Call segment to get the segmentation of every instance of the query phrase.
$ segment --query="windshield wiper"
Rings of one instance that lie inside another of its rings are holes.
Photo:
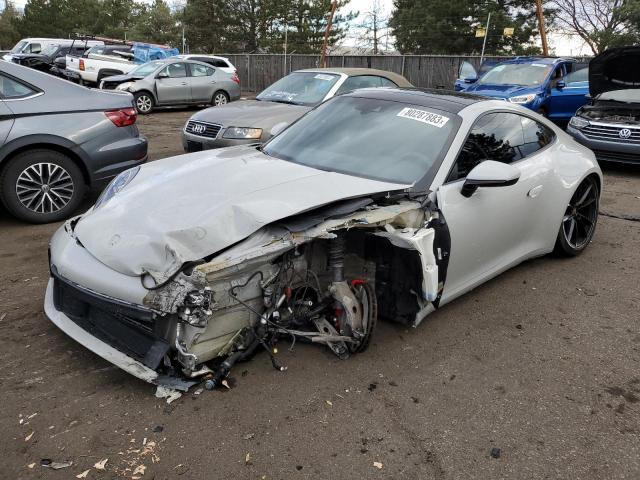
[[[268,101],[276,103],[288,104],[293,105],[300,105],[299,103],[288,100],[276,99],[269,99]]]

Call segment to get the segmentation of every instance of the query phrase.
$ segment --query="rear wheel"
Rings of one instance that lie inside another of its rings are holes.
[[[0,197],[4,205],[9,212],[20,219],[33,223],[48,223],[62,220],[70,216],[80,205],[86,191],[86,187],[82,173],[78,167],[71,158],[57,151],[38,149],[24,152],[11,159],[0,175]]]
[[[226,92],[222,91],[216,91],[213,96],[212,101],[212,105],[215,106],[220,106],[229,103],[229,97]]]
[[[555,248],[555,252],[565,256],[575,256],[584,251],[592,239],[594,234],[598,216],[599,196],[599,189],[597,180],[593,175],[585,179],[578,187],[574,193],[565,211],[556,242]]]
[[[134,95],[134,99],[136,108],[138,112],[143,115],[149,114],[153,110],[154,102],[153,97],[149,93],[145,92],[139,92]]]

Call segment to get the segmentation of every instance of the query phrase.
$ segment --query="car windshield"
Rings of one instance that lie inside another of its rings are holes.
[[[28,43],[27,41],[23,40],[21,40],[15,45],[11,51],[11,53],[20,53],[23,49]]]
[[[317,72],[294,72],[271,85],[257,96],[257,100],[278,102],[309,106],[314,106],[323,101],[329,91],[339,79],[339,75]]]
[[[393,101],[347,96],[338,96],[313,110],[265,145],[263,150],[267,155],[326,171],[331,171],[403,184],[413,184],[437,167],[459,123],[459,116],[430,107],[415,106]]]
[[[144,77],[148,75],[164,64],[165,63],[157,61],[148,62],[134,69],[129,74],[134,77]]]
[[[511,85],[532,86],[541,84],[544,82],[552,68],[552,65],[540,63],[528,63],[526,64],[507,64],[497,65],[484,75],[479,81],[480,84]]]

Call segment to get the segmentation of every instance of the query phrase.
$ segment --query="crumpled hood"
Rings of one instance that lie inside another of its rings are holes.
[[[166,281],[186,262],[200,260],[242,240],[267,224],[336,201],[381,192],[400,190],[409,186],[372,180],[331,172],[327,172],[269,157],[250,145],[200,152],[159,160],[143,166],[130,184],[98,209],[88,211],[75,226],[75,236],[95,258],[120,273],[134,276],[149,272],[159,284]]]
[[[191,117],[191,120],[201,121],[220,124],[226,127],[230,126],[241,127],[252,127],[265,129],[269,129],[278,124],[284,122],[289,124],[296,120],[309,111],[312,107],[286,104],[268,101],[248,100],[229,103],[223,106],[212,107],[198,112]]]
[[[611,48],[606,50],[592,59],[589,64],[589,89],[591,96],[595,98],[596,96],[609,91],[628,89],[640,89],[640,46],[630,46],[628,47]]]
[[[479,84],[475,83],[468,87],[465,91],[467,93],[472,93],[478,95],[497,98],[508,98],[513,96],[524,95],[533,93],[537,93],[536,87],[513,85],[483,84]]]

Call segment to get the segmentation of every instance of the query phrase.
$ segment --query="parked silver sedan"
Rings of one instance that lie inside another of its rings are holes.
[[[134,95],[136,108],[140,114],[149,114],[155,107],[164,106],[208,104],[218,106],[240,98],[240,81],[235,73],[229,73],[220,68],[216,68],[203,62],[191,61],[179,58],[172,58],[144,63],[127,74],[108,77],[102,80],[100,84],[100,89],[127,91]]]
[[[317,68],[296,71],[282,78],[264,90],[253,100],[244,100],[233,105],[228,105],[223,108],[209,108],[196,113],[187,122],[183,130],[183,147],[186,152],[190,152],[266,141],[279,131],[299,118],[314,107],[331,97],[362,88],[395,87],[413,87],[402,75],[387,71],[365,68]]]

